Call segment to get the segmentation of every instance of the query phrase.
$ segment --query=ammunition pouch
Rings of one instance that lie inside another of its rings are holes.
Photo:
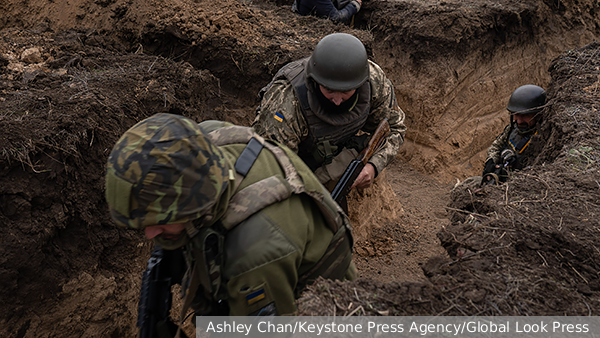
[[[352,148],[344,148],[332,161],[332,163],[322,166],[316,169],[314,173],[318,180],[330,191],[332,190],[335,185],[339,180],[341,178],[350,162],[358,156],[359,152]]]
[[[339,153],[340,147],[332,144],[329,139],[323,139],[319,140],[315,149],[312,154],[313,157],[316,162],[322,165],[326,165],[332,163],[334,157]]]
[[[188,293],[197,295],[190,305],[197,313],[219,315],[219,303],[223,304],[227,297],[226,291],[221,288],[222,276],[222,267],[224,263],[223,247],[224,245],[224,236],[221,232],[216,230],[217,226],[203,227],[198,229],[198,233],[192,240],[192,252],[195,264],[191,278],[190,285],[185,286],[189,288]],[[198,292],[200,286],[203,292]]]

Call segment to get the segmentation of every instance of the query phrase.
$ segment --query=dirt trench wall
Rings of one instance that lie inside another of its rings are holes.
[[[407,132],[406,141],[400,152],[401,158],[420,170],[433,175],[443,182],[480,174],[486,155],[486,149],[510,120],[505,108],[512,91],[521,85],[531,83],[546,87],[550,80],[548,70],[550,63],[559,53],[570,48],[583,46],[600,37],[600,6],[597,1],[522,1],[517,3],[469,1],[424,2],[398,1],[394,2],[372,2],[367,5],[363,25],[371,27],[374,38],[374,57],[394,83],[399,103],[407,115]],[[380,6],[398,15],[375,15]]]
[[[477,169],[480,162],[476,157],[504,125],[503,105],[516,83],[523,78],[542,81],[551,55],[563,48],[581,43],[599,30],[592,10],[594,2],[563,3],[569,6],[556,8],[539,1],[520,2],[519,7],[503,6],[503,1],[488,5],[496,8],[489,16],[480,2],[371,1],[365,4],[364,15],[374,13],[365,30],[354,30],[319,19],[294,17],[287,8],[274,8],[258,1],[256,8],[225,0],[215,4],[201,1],[83,1],[9,0],[0,2],[2,37],[0,41],[1,53],[19,51],[0,59],[1,164],[5,170],[0,176],[0,206],[3,231],[0,240],[1,285],[0,336],[41,336],[62,332],[89,337],[132,337],[139,278],[149,246],[140,237],[113,227],[103,203],[103,171],[107,153],[121,133],[133,124],[154,112],[173,112],[199,119],[214,118],[248,125],[257,103],[255,93],[283,63],[308,54],[320,37],[338,30],[353,32],[366,43],[368,51],[394,82],[401,107],[406,111],[409,133],[400,157],[415,167],[445,179]],[[40,47],[43,60],[40,64],[26,64],[18,60],[26,47]],[[357,235],[368,236],[368,228],[357,227]],[[482,130],[482,140],[469,132],[473,129]],[[541,31],[550,30],[551,34],[544,38]],[[472,168],[464,168],[470,157]],[[11,27],[27,29],[7,31]]]
[[[443,227],[437,235],[449,256],[434,257],[422,266],[428,283],[379,283],[366,279],[343,283],[322,280],[305,292],[300,302],[301,314],[328,316],[335,314],[339,316],[359,312],[363,315],[493,316],[595,316],[600,311],[599,250],[598,192],[600,187],[600,119],[598,113],[600,102],[598,91],[600,87],[600,43],[596,43],[561,53],[550,65],[551,81],[548,87],[550,106],[545,110],[541,133],[551,132],[537,139],[543,139],[536,165],[514,173],[514,177],[501,186],[485,185],[480,191],[469,191],[465,186],[452,191],[451,226]]]
[[[550,61],[562,51],[587,44],[600,37],[600,6],[597,1],[583,0],[547,1],[543,0],[511,1],[366,1],[355,21],[355,29],[312,18],[298,18],[289,11],[288,5],[270,1],[257,1],[251,7],[235,1],[212,2],[179,0],[127,1],[33,1],[9,0],[0,5],[4,12],[14,14],[0,19],[0,27],[20,26],[41,31],[86,27],[99,43],[116,49],[159,54],[177,61],[188,61],[197,68],[210,70],[220,80],[222,89],[233,97],[227,106],[247,124],[254,108],[258,103],[257,92],[281,66],[290,61],[308,55],[316,43],[323,35],[337,31],[347,31],[360,37],[366,44],[372,58],[380,64],[394,84],[399,103],[406,113],[407,139],[400,152],[401,158],[420,170],[436,177],[443,183],[480,173],[487,148],[508,122],[505,106],[512,91],[521,84],[532,83],[545,87],[549,84],[548,68]]]
[[[0,310],[0,337],[40,337],[53,332],[70,332],[66,336],[107,337],[135,337],[134,327],[140,279],[151,245],[140,233],[117,229],[109,216],[104,197],[104,170],[108,155],[119,136],[136,122],[154,113],[163,112],[182,114],[193,118],[220,119],[236,122],[237,116],[213,108],[222,106],[227,96],[219,94],[219,80],[208,72],[194,69],[189,63],[176,63],[160,57],[137,54],[118,54],[97,46],[96,36],[87,35],[85,31],[68,31],[57,34],[29,32],[15,29],[0,31],[0,145],[0,221],[2,228],[0,239],[0,298],[4,300]],[[32,48],[38,49],[37,56],[23,60],[19,57]]]

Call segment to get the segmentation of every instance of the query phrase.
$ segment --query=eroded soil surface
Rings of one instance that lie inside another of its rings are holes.
[[[600,7],[596,1],[508,1],[365,1],[353,28],[310,17],[298,17],[290,12],[288,1],[123,0],[89,1],[5,0],[0,7],[0,91],[0,223],[0,300],[0,337],[134,337],[140,279],[152,246],[137,233],[115,228],[109,217],[104,199],[104,168],[109,151],[120,135],[134,123],[157,112],[179,113],[197,120],[218,119],[249,126],[253,118],[258,92],[285,63],[309,55],[318,40],[328,34],[342,31],[356,35],[393,82],[400,105],[406,114],[407,136],[397,159],[384,171],[373,188],[351,194],[350,207],[356,241],[355,258],[361,277],[352,283],[321,281],[310,287],[299,302],[300,313],[310,315],[558,315],[599,315],[600,239],[600,171],[600,44]],[[532,164],[503,186],[486,186],[482,191],[452,190],[457,181],[481,172],[486,149],[509,121],[504,107],[512,90],[528,82],[546,87],[550,96],[541,131],[532,146],[538,153]]]

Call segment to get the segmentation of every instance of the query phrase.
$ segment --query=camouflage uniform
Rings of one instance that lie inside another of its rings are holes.
[[[502,161],[501,154],[504,149],[511,149],[515,152],[517,160],[512,165],[512,169],[521,169],[529,164],[530,157],[527,151],[533,136],[537,134],[537,127],[534,128],[524,133],[519,131],[514,125],[507,125],[502,133],[494,141],[487,151],[487,155],[486,162],[491,159],[495,162],[493,163],[502,165]]]
[[[262,100],[253,123],[253,127],[259,135],[279,142],[287,146],[295,152],[300,154],[302,159],[307,161],[306,157],[302,155],[302,145],[309,136],[310,131],[305,112],[291,81],[281,74],[286,67],[299,67],[298,82],[306,84],[310,103],[310,110],[316,112],[322,109],[314,96],[319,86],[306,76],[305,66],[309,57],[289,64],[280,70],[271,83],[261,90]],[[386,144],[374,154],[370,161],[376,170],[376,174],[380,173],[390,161],[394,159],[397,154],[399,147],[403,142],[406,129],[404,122],[405,114],[397,105],[392,83],[377,64],[369,60],[369,79],[358,91],[365,88],[368,90],[361,92],[371,93],[369,98],[359,98],[367,102],[362,108],[367,115],[366,120],[356,127],[356,131],[361,130],[372,134],[382,119],[388,118],[392,134],[388,137]],[[350,161],[357,155],[357,150],[349,153],[339,149],[331,163],[339,162],[335,168],[325,168],[328,163],[320,163],[321,168],[326,170],[327,175],[320,175],[318,171],[315,172],[323,185],[329,180],[337,181]],[[347,139],[336,145],[341,148],[345,147]],[[359,110],[356,114],[363,114]],[[328,113],[324,112],[322,116]]]
[[[357,270],[351,261],[352,240],[349,221],[314,175],[294,153],[279,144],[266,142],[249,128],[234,126],[223,122],[209,121],[197,125],[187,118],[169,114],[157,114],[133,126],[116,144],[107,164],[106,196],[113,219],[120,226],[141,229],[152,225],[186,223],[185,240],[174,243],[156,238],[159,245],[173,249],[183,246],[188,266],[182,289],[194,300],[192,307],[201,315],[224,315],[202,302],[208,293],[227,302],[229,315],[276,314],[289,314],[296,311],[295,300],[305,286],[319,276],[335,279],[354,278]],[[226,258],[221,268],[207,271],[200,268],[202,233],[207,228],[224,236],[223,252]],[[200,271],[199,280],[210,278],[211,285],[196,283],[191,271]],[[258,153],[247,157],[251,145],[262,144]]]
[[[484,175],[489,172],[493,172],[495,165],[505,166],[501,155],[504,150],[509,149],[513,150],[516,155],[516,159],[506,169],[501,172],[498,183],[508,180],[509,171],[521,169],[529,164],[532,158],[529,147],[533,136],[537,134],[537,126],[525,132],[520,132],[516,126],[509,124],[505,128],[501,134],[494,140],[492,144],[487,150],[487,157],[485,162]],[[483,176],[472,176],[457,184],[453,190],[456,191],[463,189],[467,189],[474,190],[478,188],[482,185]]]

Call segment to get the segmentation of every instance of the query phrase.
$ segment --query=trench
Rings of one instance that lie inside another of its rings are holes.
[[[356,259],[362,277],[386,282],[419,280],[424,278],[421,266],[431,256],[445,254],[435,234],[439,228],[449,224],[446,206],[449,200],[449,192],[455,182],[480,173],[487,148],[508,122],[505,106],[511,91],[524,83],[534,83],[544,87],[549,84],[548,66],[557,55],[567,49],[587,44],[600,36],[600,30],[595,14],[599,6],[588,1],[539,1],[536,8],[528,6],[534,2],[485,10],[475,2],[439,1],[405,1],[373,2],[363,10],[362,20],[356,21],[355,34],[370,35],[366,42],[371,58],[382,67],[394,85],[399,104],[406,114],[407,135],[396,160],[388,167],[386,178],[394,195],[365,195],[381,205],[390,204],[389,198],[394,198],[403,210],[389,222],[372,225],[357,244]],[[97,336],[133,336],[131,325],[137,305],[139,274],[113,262],[128,261],[141,271],[144,263],[140,258],[147,250],[133,234],[124,235],[105,223],[78,239],[90,242],[89,233],[100,234],[94,241],[107,243],[99,265],[71,271],[66,276],[60,275],[62,292],[33,310],[21,306],[17,316],[30,319],[8,318],[16,336],[40,336],[64,327]],[[309,48],[287,54],[277,47],[267,47],[262,54],[234,51],[235,41],[226,37],[212,36],[194,45],[169,31],[156,29],[137,34],[119,34],[131,40],[119,41],[132,53],[140,43],[147,53],[178,62],[184,61],[201,70],[208,70],[219,82],[222,92],[209,108],[226,108],[244,115],[239,118],[241,124],[249,124],[258,101],[256,94],[261,87],[269,82],[274,72],[287,62],[305,55]],[[106,290],[110,290],[110,297],[98,300],[98,304],[120,304],[114,308],[97,310],[94,304],[81,304],[79,299],[88,300]],[[59,325],[50,314],[59,307],[71,316]],[[100,208],[89,218],[106,219],[105,210]],[[323,33],[333,31],[332,26],[324,25]],[[109,36],[119,29],[100,33]],[[118,1],[96,2],[107,5]],[[39,21],[39,17],[30,17],[33,22]],[[288,6],[278,0],[275,5]],[[304,28],[294,27],[302,34]]]
[[[368,31],[373,36],[365,43],[371,59],[380,65],[394,85],[398,103],[406,115],[407,134],[397,158],[386,170],[386,176],[394,195],[370,195],[375,209],[391,204],[389,198],[396,199],[398,207],[403,209],[398,217],[393,210],[381,210],[389,216],[383,219],[370,215],[353,215],[359,226],[357,230],[358,244],[356,261],[362,276],[387,282],[425,279],[420,266],[433,255],[445,255],[435,234],[441,227],[449,225],[447,208],[452,187],[458,182],[481,173],[487,148],[509,122],[506,105],[513,90],[526,83],[546,87],[550,80],[547,69],[552,60],[564,49],[584,43],[571,32],[556,30],[550,37],[542,34],[549,13],[526,6],[484,11],[484,4],[472,13],[461,7],[451,7],[446,11],[434,11],[430,3],[392,2],[383,5],[367,6],[353,27],[358,31]],[[156,54],[188,62],[198,69],[206,69],[219,78],[222,88],[229,96],[228,107],[248,112],[246,123],[251,122],[254,109],[259,102],[256,92],[269,82],[273,73],[287,62],[294,60],[294,54],[283,57],[268,70],[257,65],[269,63],[272,56],[267,50],[264,56],[243,69],[229,53],[234,40],[223,38],[211,38],[193,46],[170,33],[149,31],[143,38],[144,48]],[[397,17],[387,17],[381,14],[387,11],[398,13]],[[549,8],[550,13],[561,12],[565,8]],[[420,26],[411,26],[417,19],[423,21]],[[587,40],[594,36],[587,33]]]

